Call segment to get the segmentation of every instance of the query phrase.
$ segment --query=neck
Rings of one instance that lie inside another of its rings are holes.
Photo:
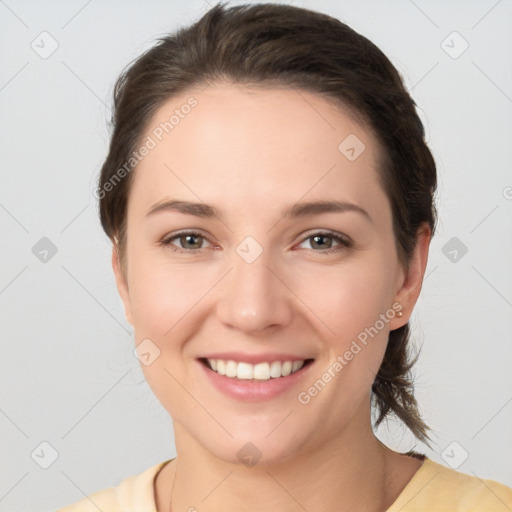
[[[241,464],[233,464],[214,457],[195,441],[181,425],[175,424],[175,435],[178,458],[166,467],[164,488],[161,484],[157,493],[157,507],[159,512],[168,512],[172,495],[173,510],[199,510],[203,512],[221,512],[229,503],[229,509],[247,512],[266,510],[279,510],[283,512],[302,510],[320,510],[341,512],[356,511],[378,512],[390,506],[421,464],[413,459],[392,452],[375,437],[368,417],[366,422],[353,422],[336,437],[307,451],[301,450],[299,455],[284,462],[246,467]],[[175,473],[177,459],[179,463],[179,471]]]

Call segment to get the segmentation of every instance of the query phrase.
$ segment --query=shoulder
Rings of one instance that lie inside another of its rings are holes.
[[[121,481],[119,485],[102,490],[91,494],[79,501],[73,504],[57,510],[56,512],[98,512],[98,510],[103,510],[111,512],[156,512],[156,507],[154,497],[154,489],[153,485],[154,479],[160,469],[170,460],[156,464],[148,468],[143,472],[137,475],[128,477]]]
[[[406,486],[400,495],[387,512],[417,512],[426,511],[430,512],[447,510],[465,512],[489,512],[510,511],[512,507],[512,488],[498,482],[473,476],[448,468],[425,457],[424,463]]]

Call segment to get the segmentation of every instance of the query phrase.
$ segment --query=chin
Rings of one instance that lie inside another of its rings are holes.
[[[270,415],[250,419],[244,418],[237,421],[227,421],[225,425],[232,437],[225,432],[221,427],[204,429],[204,419],[193,425],[180,425],[180,429],[188,431],[184,437],[190,437],[194,438],[193,444],[200,446],[213,457],[224,462],[250,468],[257,466],[261,468],[284,464],[307,451],[316,449],[312,444],[308,449],[308,440],[317,439],[318,428],[313,425],[307,425],[304,420],[300,420],[296,416],[297,410],[283,421],[287,414],[281,414],[278,422]],[[185,451],[188,445],[184,442],[181,447]],[[301,431],[295,431],[299,426]]]

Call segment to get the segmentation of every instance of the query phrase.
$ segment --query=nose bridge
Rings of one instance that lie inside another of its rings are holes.
[[[248,237],[237,248],[231,260],[232,269],[227,277],[218,307],[218,315],[222,323],[246,332],[254,332],[261,331],[270,326],[285,325],[291,320],[291,307],[289,291],[275,274],[277,273],[271,260],[271,251],[264,250],[255,240]]]

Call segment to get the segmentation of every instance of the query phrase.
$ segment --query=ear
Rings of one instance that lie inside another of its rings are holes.
[[[408,269],[402,269],[397,284],[397,290],[395,296],[394,302],[401,304],[403,316],[394,318],[391,323],[391,330],[397,329],[407,323],[411,316],[420,293],[427,264],[429,247],[432,236],[430,228],[427,224],[422,224],[418,230],[417,240],[416,245],[410,260]]]
[[[125,316],[129,324],[133,326],[133,321],[131,311],[131,307],[128,286],[126,278],[122,270],[117,245],[113,243],[112,252],[112,266],[114,273],[116,281],[116,285],[120,296],[124,306]]]

